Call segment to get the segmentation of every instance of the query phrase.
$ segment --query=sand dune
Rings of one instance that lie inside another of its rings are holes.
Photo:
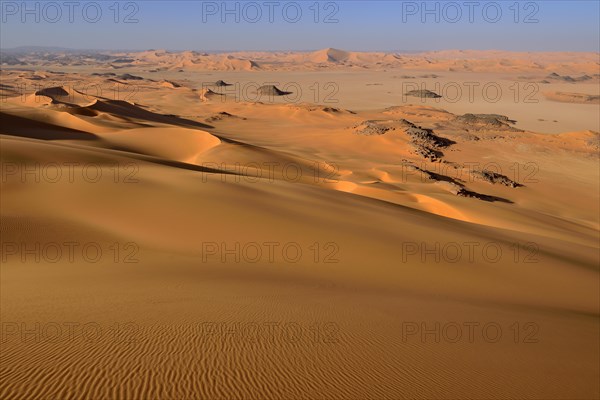
[[[199,95],[200,99],[204,101],[208,101],[215,98],[219,98],[224,95],[207,88],[200,90]]]
[[[310,57],[311,62],[319,63],[330,62],[337,63],[349,60],[352,54],[348,52],[341,50],[330,48],[314,52]]]
[[[302,70],[327,66],[352,69],[375,62],[422,65],[425,56],[373,55],[328,49],[318,52],[279,54],[280,66],[267,63],[272,54],[211,55],[197,52],[170,53],[162,50],[119,54],[111,65],[132,65],[119,71],[143,78],[127,81],[136,88],[133,98],[112,98],[108,90],[96,96],[68,85],[52,85],[21,95],[12,89],[32,76],[32,71],[2,70],[5,99],[0,114],[2,280],[0,294],[3,325],[0,394],[2,399],[45,398],[393,398],[598,398],[599,363],[599,198],[598,137],[587,104],[554,104],[581,112],[589,129],[568,129],[559,134],[540,133],[522,127],[523,114],[478,108],[470,103],[455,111],[419,97],[402,104],[400,87],[390,87],[399,102],[377,108],[350,107],[345,97],[335,104],[285,103],[285,99],[252,101],[206,88],[204,82],[246,83],[254,75],[285,67],[285,60],[309,60]],[[435,63],[415,76],[458,65],[468,58],[466,70],[537,71],[546,76],[546,66],[532,65],[525,53],[505,63],[501,53],[441,52],[427,55]],[[419,328],[478,323],[472,343],[465,327],[456,343],[430,335],[407,335],[406,325]],[[547,55],[550,67],[568,74],[589,68],[587,55],[557,68],[566,55]],[[66,78],[104,84],[109,76],[93,75],[68,72]],[[498,342],[481,334],[486,323],[502,327]],[[40,323],[39,337],[22,339],[21,329],[33,329]],[[92,262],[82,247],[100,248],[102,256]],[[193,75],[204,68],[245,72]],[[65,256],[64,243],[76,242],[74,260]],[[19,251],[19,246],[44,249],[39,255]],[[38,70],[40,79],[54,82],[54,73]],[[63,248],[63,258],[53,259],[52,246]],[[61,327],[61,341],[46,337]],[[385,77],[369,70],[369,83]],[[376,87],[369,103],[383,96]]]
[[[172,88],[177,88],[181,87],[181,85],[175,82],[170,81],[166,80],[160,83],[163,87]]]
[[[539,53],[495,51],[454,50],[405,54],[401,53],[363,52],[327,48],[321,50],[306,52],[234,52],[227,54],[204,53],[193,51],[173,52],[158,50],[125,53],[121,52],[109,53],[111,69],[134,68],[149,68],[153,70],[176,71],[180,70],[205,71],[318,70],[326,67],[331,69],[398,68],[413,70],[521,73],[534,73],[544,77],[551,74],[566,75],[575,74],[588,75],[591,82],[599,82],[597,53],[567,52]],[[14,65],[26,64],[50,66],[54,65],[65,66],[64,62],[59,57],[55,63],[44,60],[34,59],[35,55],[23,55],[17,60],[9,61]],[[79,65],[94,65],[94,61],[89,59],[89,55],[69,55],[68,60]],[[31,77],[37,79],[44,79],[39,74]]]

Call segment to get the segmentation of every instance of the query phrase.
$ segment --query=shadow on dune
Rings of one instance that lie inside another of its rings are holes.
[[[100,138],[97,135],[83,131],[25,118],[6,113],[0,112],[0,133],[13,136],[33,138],[43,140],[96,140]]]
[[[464,188],[458,191],[457,195],[463,197],[474,198],[485,201],[490,202],[500,202],[510,204],[514,204],[514,202],[508,199],[496,196],[483,194],[468,190]]]
[[[202,129],[213,128],[213,126],[205,124],[173,115],[168,115],[158,114],[147,110],[123,100],[101,100],[87,107],[92,110],[103,112],[127,118],[131,118],[166,124],[175,125],[183,127],[201,128]]]

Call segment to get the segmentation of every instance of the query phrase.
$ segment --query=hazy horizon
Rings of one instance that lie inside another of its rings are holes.
[[[449,49],[524,51],[600,51],[600,32],[597,22],[600,7],[598,2],[581,0],[569,2],[539,2],[532,1],[510,2],[456,2],[452,1],[424,2],[391,1],[253,2],[156,1],[146,2],[98,2],[49,3],[1,1],[1,23],[0,48],[5,49],[27,46],[60,47],[91,50],[125,49],[131,52],[152,49],[211,51],[307,51],[329,47],[357,51],[435,51]],[[30,29],[36,24],[41,29]]]
[[[305,53],[314,52],[326,49],[333,49],[351,52],[380,53],[416,54],[420,53],[452,51],[477,52],[493,52],[497,51],[502,52],[527,53],[558,53],[562,52],[571,53],[596,53],[600,54],[600,51],[593,50],[589,51],[583,50],[576,51],[570,50],[540,51],[510,50],[498,48],[481,49],[463,48],[449,48],[433,50],[406,50],[402,49],[382,50],[366,50],[362,49],[329,47],[305,49],[278,49],[274,50],[264,49],[215,49],[211,50],[201,49],[189,49],[153,48],[134,49],[84,48],[71,48],[55,46],[25,45],[16,47],[6,48],[0,47],[0,51],[7,52],[30,52],[37,51],[60,52],[110,52],[115,53],[128,52],[165,51],[170,53],[193,52],[201,52],[213,54],[223,53],[250,52],[276,53],[281,52]]]

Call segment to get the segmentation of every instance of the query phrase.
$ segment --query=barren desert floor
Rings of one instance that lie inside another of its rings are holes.
[[[452,71],[445,65],[425,68],[423,63],[344,68],[293,68],[294,57],[285,68],[208,67],[196,70],[191,61],[153,72],[142,62],[111,69],[103,65],[2,66],[0,145],[2,171],[0,212],[2,247],[0,290],[2,325],[0,398],[187,399],[361,399],[365,398],[592,399],[600,397],[599,257],[600,253],[599,79],[593,63],[519,66],[514,71],[475,57],[469,71]],[[407,96],[407,91],[427,89],[443,96],[439,99]],[[340,54],[329,51],[328,56],[338,67]],[[277,97],[270,85],[292,93]],[[344,60],[365,60],[359,56],[343,53]],[[465,90],[456,100],[451,98],[457,86]],[[498,88],[502,91],[496,102],[489,93]],[[320,52],[310,62],[322,63]],[[220,79],[232,86],[215,86]]]

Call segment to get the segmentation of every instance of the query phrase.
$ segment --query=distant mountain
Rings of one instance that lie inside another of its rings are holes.
[[[19,58],[12,54],[6,54],[5,52],[1,51],[0,52],[0,65],[27,65],[27,64],[19,59]]]
[[[42,52],[80,52],[83,50],[76,50],[67,48],[57,47],[35,46],[21,46],[13,48],[1,49],[2,53],[15,54],[37,53]]]

